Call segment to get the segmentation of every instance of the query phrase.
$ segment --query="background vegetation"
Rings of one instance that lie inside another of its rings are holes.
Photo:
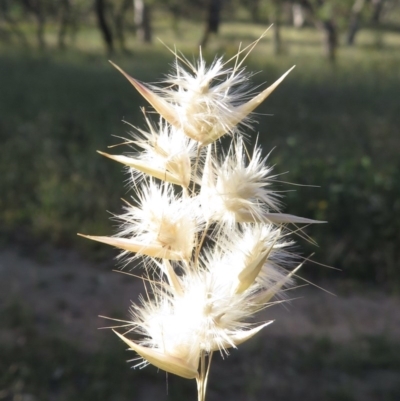
[[[281,180],[308,185],[319,185],[320,188],[294,188],[282,185],[282,189],[297,189],[286,196],[287,211],[329,221],[328,225],[312,227],[309,231],[320,245],[315,259],[345,270],[340,278],[355,278],[392,286],[400,284],[399,258],[400,206],[400,170],[398,124],[398,96],[400,85],[400,36],[397,29],[400,18],[397,2],[387,2],[378,23],[370,20],[374,2],[361,2],[364,6],[356,46],[344,46],[354,6],[352,1],[314,2],[314,16],[300,28],[291,27],[292,6],[290,2],[227,2],[219,15],[219,33],[207,43],[206,57],[211,61],[215,54],[234,55],[240,41],[245,45],[259,37],[280,8],[279,55],[276,54],[276,31],[262,41],[249,58],[249,70],[262,71],[253,78],[256,85],[271,82],[294,63],[298,67],[273,96],[256,111],[261,115],[253,139],[258,132],[266,153],[275,148],[270,159],[278,173],[289,171]],[[124,136],[129,129],[121,119],[141,127],[144,122],[138,105],[145,105],[139,96],[107,62],[101,33],[96,24],[95,5],[88,1],[66,2],[70,7],[66,38],[60,43],[63,9],[44,1],[3,3],[0,50],[0,134],[1,144],[0,183],[2,223],[0,229],[2,242],[19,241],[37,250],[39,244],[74,247],[95,257],[109,257],[108,251],[75,237],[76,231],[104,234],[112,230],[105,210],[118,212],[121,198],[130,196],[121,187],[120,169],[94,152],[119,141],[111,136]],[[197,54],[197,43],[203,39],[205,23],[199,19],[210,17],[207,5],[191,1],[182,9],[173,2],[165,2],[164,7],[152,2],[151,33],[170,46],[175,45],[188,56]],[[124,4],[124,51],[115,49],[111,59],[142,81],[160,80],[174,58],[161,43],[146,44],[134,35],[133,12],[131,4]],[[325,33],[314,26],[314,19],[324,20],[326,14],[334,19],[339,35],[334,63],[324,56],[323,48]],[[119,2],[104,2],[107,20],[115,22]],[[43,27],[37,21],[38,9],[42,14]],[[200,15],[198,20],[189,20],[186,15]],[[326,270],[317,268],[315,274],[328,274]],[[260,8],[256,14],[253,9],[256,4]]]
[[[277,184],[285,193],[286,212],[330,222],[306,230],[319,244],[319,249],[298,238],[305,255],[316,251],[315,260],[344,270],[340,273],[310,263],[303,275],[313,280],[338,279],[363,292],[372,285],[398,295],[400,284],[400,148],[399,125],[400,61],[400,4],[397,0],[223,1],[147,1],[143,3],[119,0],[64,0],[57,3],[49,0],[0,0],[0,244],[3,252],[16,246],[25,254],[44,265],[60,250],[77,251],[100,268],[117,253],[108,248],[76,237],[76,232],[107,236],[114,230],[108,211],[118,213],[123,199],[135,195],[123,186],[122,168],[95,153],[117,143],[132,129],[121,120],[143,128],[142,99],[108,62],[109,58],[140,81],[155,82],[169,71],[173,56],[157,38],[195,59],[200,42],[210,63],[216,55],[234,56],[241,41],[244,46],[257,39],[273,21],[271,32],[259,44],[248,59],[248,71],[261,71],[252,78],[255,85],[268,85],[294,64],[296,68],[279,88],[257,111],[259,122],[250,138],[258,136],[266,153],[273,149],[270,159],[282,181],[320,187],[316,188]],[[359,336],[337,345],[335,337],[319,336],[290,341],[277,338],[255,345],[229,359],[229,369],[216,368],[222,381],[211,384],[210,400],[241,393],[243,399],[263,399],[267,383],[262,372],[268,371],[275,379],[271,400],[286,400],[301,396],[311,400],[398,400],[400,391],[396,382],[400,368],[398,356],[399,343],[385,335]],[[128,381],[120,343],[111,341],[95,353],[68,339],[58,337],[56,314],[48,318],[46,335],[37,328],[44,322],[31,309],[28,301],[12,299],[2,292],[0,312],[0,400],[106,400],[147,399],[132,391],[132,382],[152,383],[157,371],[149,369],[131,374]],[[187,399],[194,396],[193,386],[171,380],[170,399]],[[38,280],[37,291],[54,284]],[[55,304],[61,316],[66,307],[62,300]],[[9,332],[16,341],[11,345],[4,340]],[[66,283],[78,280],[63,273]],[[286,383],[303,383],[292,388]],[[237,382],[229,381],[228,372]]]

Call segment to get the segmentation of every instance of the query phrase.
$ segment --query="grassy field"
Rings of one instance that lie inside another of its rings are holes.
[[[66,251],[54,251],[46,263],[35,261],[16,252],[11,248],[0,255],[0,400],[5,401],[112,401],[196,400],[195,382],[170,375],[151,366],[139,370],[129,369],[134,363],[125,361],[135,357],[110,330],[97,330],[111,323],[98,315],[126,319],[128,306],[143,290],[141,280],[111,271],[109,264],[89,263]],[[223,359],[218,353],[214,356],[210,377],[208,400],[254,401],[258,400],[287,401],[303,398],[312,401],[398,401],[400,394],[400,327],[399,298],[371,288],[360,291],[326,282],[322,286],[337,294],[337,298],[312,287],[306,287],[290,293],[294,300],[284,305],[276,305],[265,310],[260,318],[264,320],[275,319],[273,324]]]
[[[285,199],[287,212],[330,221],[328,225],[312,226],[308,231],[319,243],[316,260],[341,268],[345,272],[332,275],[328,270],[310,266],[310,274],[365,279],[396,288],[400,282],[400,273],[396,267],[400,256],[398,244],[400,240],[400,152],[398,99],[400,87],[400,34],[388,31],[378,34],[362,30],[355,48],[340,48],[336,65],[331,65],[323,57],[319,35],[312,29],[296,30],[288,28],[283,30],[284,52],[278,57],[274,55],[269,34],[257,47],[248,59],[248,70],[261,72],[254,76],[254,83],[264,85],[272,82],[295,63],[296,68],[281,86],[258,110],[259,123],[251,137],[258,135],[266,153],[274,148],[270,159],[277,173],[285,173],[283,181],[320,186],[320,188],[294,187],[282,184],[278,189],[289,190]],[[87,27],[79,33],[75,48],[60,53],[50,45],[55,39],[50,31],[48,35],[49,50],[40,54],[33,49],[0,46],[0,203],[1,215],[0,240],[5,245],[17,240],[41,258],[53,246],[72,247],[95,259],[109,258],[113,251],[76,237],[76,233],[109,234],[114,231],[107,212],[118,212],[121,204],[120,198],[132,195],[124,185],[120,167],[96,154],[97,149],[104,150],[119,141],[112,136],[124,136],[129,129],[121,120],[143,127],[143,120],[139,107],[146,104],[129,84],[109,65],[96,32]],[[173,56],[160,42],[145,47],[132,41],[127,44],[133,50],[130,55],[114,54],[112,60],[141,81],[158,81],[169,69]],[[265,28],[242,23],[224,23],[219,38],[212,41],[204,56],[211,61],[216,53],[232,57],[241,41],[245,45],[260,36]],[[195,44],[201,34],[202,26],[181,22],[179,38],[175,36],[166,22],[158,21],[155,27],[156,35],[170,46],[176,45],[188,58],[199,53]],[[305,253],[316,250],[302,243]]]

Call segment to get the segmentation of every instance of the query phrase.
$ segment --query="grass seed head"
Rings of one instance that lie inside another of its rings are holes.
[[[205,361],[215,351],[225,352],[249,339],[272,322],[256,322],[253,317],[262,309],[270,305],[274,296],[283,297],[283,288],[292,284],[293,277],[301,265],[292,270],[294,260],[290,251],[293,242],[288,237],[287,223],[308,224],[315,221],[283,213],[279,194],[272,187],[272,168],[267,165],[260,147],[256,146],[250,157],[247,152],[237,124],[251,126],[251,113],[282,81],[290,70],[268,88],[256,95],[249,85],[250,75],[242,65],[254,43],[242,58],[243,51],[239,51],[232,66],[218,57],[209,68],[201,56],[196,64],[175,53],[175,71],[166,77],[163,88],[142,84],[117,67],[161,116],[158,126],[146,118],[148,130],[137,129],[129,143],[136,151],[128,155],[104,155],[131,168],[133,172],[131,184],[138,197],[136,204],[126,206],[124,213],[116,217],[120,224],[120,230],[115,237],[86,236],[91,239],[109,244],[123,249],[123,255],[146,260],[145,278],[149,285],[146,298],[141,297],[141,303],[131,305],[131,329],[124,335],[116,333],[127,345],[139,355],[140,366],[150,363],[170,373],[198,381],[199,400],[203,401],[209,366]],[[234,134],[227,154],[219,154],[214,142],[227,133]],[[140,336],[139,341],[133,341],[125,336],[132,332]]]

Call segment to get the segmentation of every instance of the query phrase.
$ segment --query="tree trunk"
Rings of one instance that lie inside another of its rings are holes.
[[[179,30],[179,25],[182,15],[181,9],[179,5],[175,3],[174,3],[169,6],[169,10],[172,16],[172,21],[171,26],[174,33],[175,37],[180,37],[181,33],[180,28]]]
[[[281,24],[282,4],[283,3],[279,0],[275,0],[274,3],[273,20],[272,18],[273,28],[273,43],[274,53],[276,54],[280,54],[282,50],[282,45],[280,28]]]
[[[66,48],[65,39],[68,25],[70,24],[71,16],[71,0],[62,0],[60,9],[61,7],[60,25],[58,35],[58,47],[62,50]]]
[[[109,27],[106,19],[105,4],[105,0],[95,0],[95,10],[97,18],[98,26],[100,30],[107,49],[108,53],[113,53],[114,49],[113,35]]]
[[[305,18],[303,10],[303,6],[302,8],[301,4],[294,4],[292,5],[292,9],[293,23],[294,27],[298,28],[302,28],[303,27],[305,22]]]
[[[352,12],[350,17],[350,21],[348,29],[347,38],[347,44],[350,46],[354,45],[355,39],[355,37],[358,31],[360,22],[361,14],[365,4],[365,0],[355,0],[355,2],[352,8]]]
[[[334,63],[336,56],[336,52],[338,43],[337,36],[337,28],[335,22],[333,18],[321,19],[317,18],[316,15],[313,4],[308,0],[301,0],[300,3],[305,11],[306,11],[312,22],[323,34],[324,51],[330,61]],[[319,0],[317,4],[319,7],[325,5],[325,0]]]
[[[126,52],[125,39],[124,29],[125,27],[124,20],[125,22],[125,15],[131,3],[131,0],[123,0],[121,5],[115,16],[115,24],[116,36],[122,51]]]
[[[257,23],[260,21],[260,0],[252,0],[249,5],[252,22]]]
[[[219,27],[221,20],[222,0],[209,0],[207,12],[207,17],[206,26],[200,45],[203,48],[205,48],[208,42],[211,33],[218,34]]]
[[[334,62],[336,58],[337,38],[337,31],[336,26],[333,20],[329,19],[322,22],[322,25],[324,33],[324,41],[325,53],[328,58],[331,62]]]
[[[136,29],[136,34],[139,40],[145,43],[152,43],[151,14],[150,5],[146,4],[144,0],[134,0],[134,18]]]
[[[69,42],[70,42],[72,46],[76,44],[77,37],[80,26],[80,21],[82,17],[81,12],[82,14],[82,10],[76,5],[73,6],[75,7],[71,7],[71,11],[69,25]]]
[[[44,35],[45,21],[45,13],[44,6],[42,0],[30,1],[32,0],[22,0],[22,2],[26,10],[27,10],[33,14],[37,22],[37,26],[36,35],[38,41],[39,49],[44,50],[46,46]]]
[[[46,44],[44,36],[45,32],[45,14],[44,5],[42,0],[36,0],[35,15],[37,22],[37,29],[36,34],[38,42],[39,47],[42,51],[46,48]]]
[[[378,24],[380,21],[382,14],[382,13],[384,6],[385,0],[372,0],[373,12],[371,18],[371,22]]]
[[[44,50],[46,48],[46,44],[44,36],[45,32],[45,18],[44,13],[42,8],[40,7],[37,14],[36,13],[37,23],[37,38],[40,50]]]

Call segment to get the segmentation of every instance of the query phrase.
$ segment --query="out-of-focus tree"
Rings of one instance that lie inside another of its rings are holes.
[[[184,1],[178,0],[153,0],[154,6],[165,11],[170,13],[171,17],[171,26],[175,34],[180,36],[185,33],[179,29],[181,19],[198,20],[203,17],[206,21],[206,27],[202,37],[204,38],[210,19],[211,4],[210,0],[188,0]],[[236,3],[244,0],[220,0],[221,8],[223,3],[232,7],[228,9],[225,7],[225,16],[231,8],[235,9],[237,4]],[[219,27],[219,22],[218,24],[217,31]]]
[[[325,53],[329,60],[333,62],[336,57],[336,51],[338,43],[337,32],[337,25],[335,19],[335,11],[336,1],[322,0],[301,0],[295,1],[302,9],[307,19],[323,33],[323,41]]]
[[[259,0],[241,0],[240,3],[243,7],[249,11],[251,18],[252,22],[259,23],[261,20],[261,11],[260,13],[261,5],[261,1]]]
[[[73,45],[76,41],[77,34],[82,23],[87,23],[92,19],[94,12],[94,5],[93,0],[59,0],[59,2],[54,9],[52,16],[52,23],[58,25],[58,46],[61,50],[65,49],[67,45],[67,41]]]
[[[338,44],[338,33],[339,29],[347,29],[346,43],[350,45],[354,44],[356,35],[360,27],[361,21],[364,16],[370,14],[370,22],[374,27],[381,18],[384,12],[390,6],[394,7],[398,0],[294,0],[294,4],[299,5],[306,14],[307,19],[313,23],[324,35],[324,45],[326,53],[331,60],[335,60],[335,55]]]
[[[176,35],[185,33],[178,30],[180,19],[204,20],[204,25],[200,44],[205,47],[213,34],[218,33],[222,19],[222,12],[225,19],[232,20],[238,17],[264,24],[273,23],[272,34],[272,42],[275,53],[281,53],[283,48],[282,25],[291,23],[300,28],[305,24],[310,24],[318,28],[322,35],[325,51],[330,60],[334,60],[338,43],[338,32],[346,31],[347,44],[353,44],[358,31],[363,23],[379,30],[378,24],[385,15],[390,15],[389,10],[399,4],[400,0],[218,0],[57,0],[0,0],[0,40],[15,41],[27,46],[32,40],[26,33],[27,26],[35,25],[37,43],[42,50],[46,47],[45,27],[47,23],[57,27],[57,36],[59,48],[64,49],[68,43],[72,44],[80,26],[92,24],[96,22],[108,52],[114,51],[116,46],[127,52],[127,34],[134,30],[138,40],[150,43],[152,38],[152,9],[156,16],[170,14],[171,25]],[[28,25],[22,22],[26,20],[30,21]]]
[[[356,34],[360,28],[363,17],[370,20],[370,23],[376,28],[381,20],[385,10],[395,6],[396,1],[384,0],[354,0],[354,3],[349,20],[347,35],[347,45],[352,46],[355,42]],[[369,13],[369,18],[365,14]]]
[[[225,17],[230,17],[235,15],[235,11],[242,0],[187,0],[183,2],[179,0],[154,0],[157,6],[166,10],[172,15],[172,28],[177,36],[185,33],[179,30],[179,22],[184,18],[193,20],[193,19],[197,20],[201,19],[205,20],[205,26],[201,42],[203,46],[207,45],[210,35],[218,33],[222,15],[222,9],[224,5],[229,6],[224,8]]]
[[[134,0],[134,19],[137,38],[141,41],[147,43],[152,43],[151,13],[151,5],[148,1],[144,0]]]
[[[384,7],[387,2],[386,0],[371,0],[373,9],[371,21],[377,23],[379,22],[383,13],[383,11]]]
[[[42,50],[46,48],[45,32],[46,24],[50,23],[54,26],[58,26],[58,44],[61,49],[65,48],[68,36],[73,44],[80,23],[83,20],[87,21],[91,19],[94,9],[93,4],[93,0],[60,0],[56,2],[53,0],[0,0],[0,21],[4,21],[10,33],[18,38],[21,43],[27,46],[30,42],[29,37],[24,32],[27,26],[26,22],[34,22],[36,26],[36,38],[39,46]],[[25,29],[20,28],[24,25]]]
[[[109,53],[112,53],[114,50],[114,40],[112,32],[110,28],[109,23],[107,17],[107,0],[95,0],[94,4],[97,20],[98,26],[101,32],[104,42]]]
[[[292,17],[293,25],[297,28],[301,28],[304,26],[306,19],[305,17],[303,8],[301,4],[297,3],[293,3],[292,6]]]
[[[38,44],[40,49],[44,50],[46,46],[45,38],[44,33],[45,35],[45,29],[46,17],[49,13],[51,4],[45,0],[21,0],[22,3],[26,10],[34,16],[36,21],[37,26],[36,33]]]
[[[284,5],[282,0],[272,0],[272,4],[273,8],[272,14],[273,32],[273,41],[274,53],[279,55],[282,51],[281,28],[282,9]]]
[[[132,0],[120,0],[119,2],[115,2],[115,7],[114,16],[113,21],[114,19],[115,30],[116,36],[120,47],[122,51],[127,52],[126,46],[125,31],[126,23],[125,25],[126,20],[126,16],[129,10],[132,5]]]
[[[66,45],[67,34],[69,33],[70,41],[74,44],[81,20],[88,20],[93,12],[93,6],[91,1],[85,0],[59,0],[59,7],[57,7],[57,14],[56,16],[59,27],[58,34],[58,45],[60,49],[65,49]]]
[[[64,49],[66,45],[65,44],[65,39],[68,27],[69,26],[71,22],[72,12],[72,7],[71,0],[60,0],[60,17],[58,37],[58,45],[60,49]]]
[[[319,29],[323,34],[324,49],[329,59],[333,61],[335,58],[337,43],[337,28],[335,18],[335,11],[338,2],[350,2],[355,0],[270,0],[261,3],[257,0],[253,3],[252,0],[239,0],[241,5],[245,7],[252,16],[256,6],[258,16],[257,18],[260,22],[260,8],[262,4],[263,11],[267,11],[267,20],[272,23],[273,37],[273,47],[275,54],[281,53],[283,48],[281,30],[282,24],[288,21],[300,29],[307,21]]]
[[[221,17],[222,5],[223,0],[209,0],[207,5],[206,24],[205,30],[202,38],[200,44],[201,47],[205,48],[207,44],[211,34],[217,34],[218,32],[221,21]]]
[[[356,33],[358,32],[360,23],[361,17],[362,12],[368,0],[355,0],[349,20],[349,25],[347,34],[347,38],[346,40],[348,45],[353,45],[355,41]]]
[[[27,39],[21,30],[19,26],[18,19],[18,15],[21,14],[21,8],[19,4],[15,4],[12,0],[0,0],[0,24],[3,20],[9,29],[2,29],[0,25],[0,32],[5,39],[9,39],[10,34],[16,36],[22,46],[26,47],[28,44]]]
[[[182,13],[181,8],[178,1],[171,1],[167,6],[172,16],[172,28],[176,36],[177,35],[179,34],[179,22],[181,18]]]

